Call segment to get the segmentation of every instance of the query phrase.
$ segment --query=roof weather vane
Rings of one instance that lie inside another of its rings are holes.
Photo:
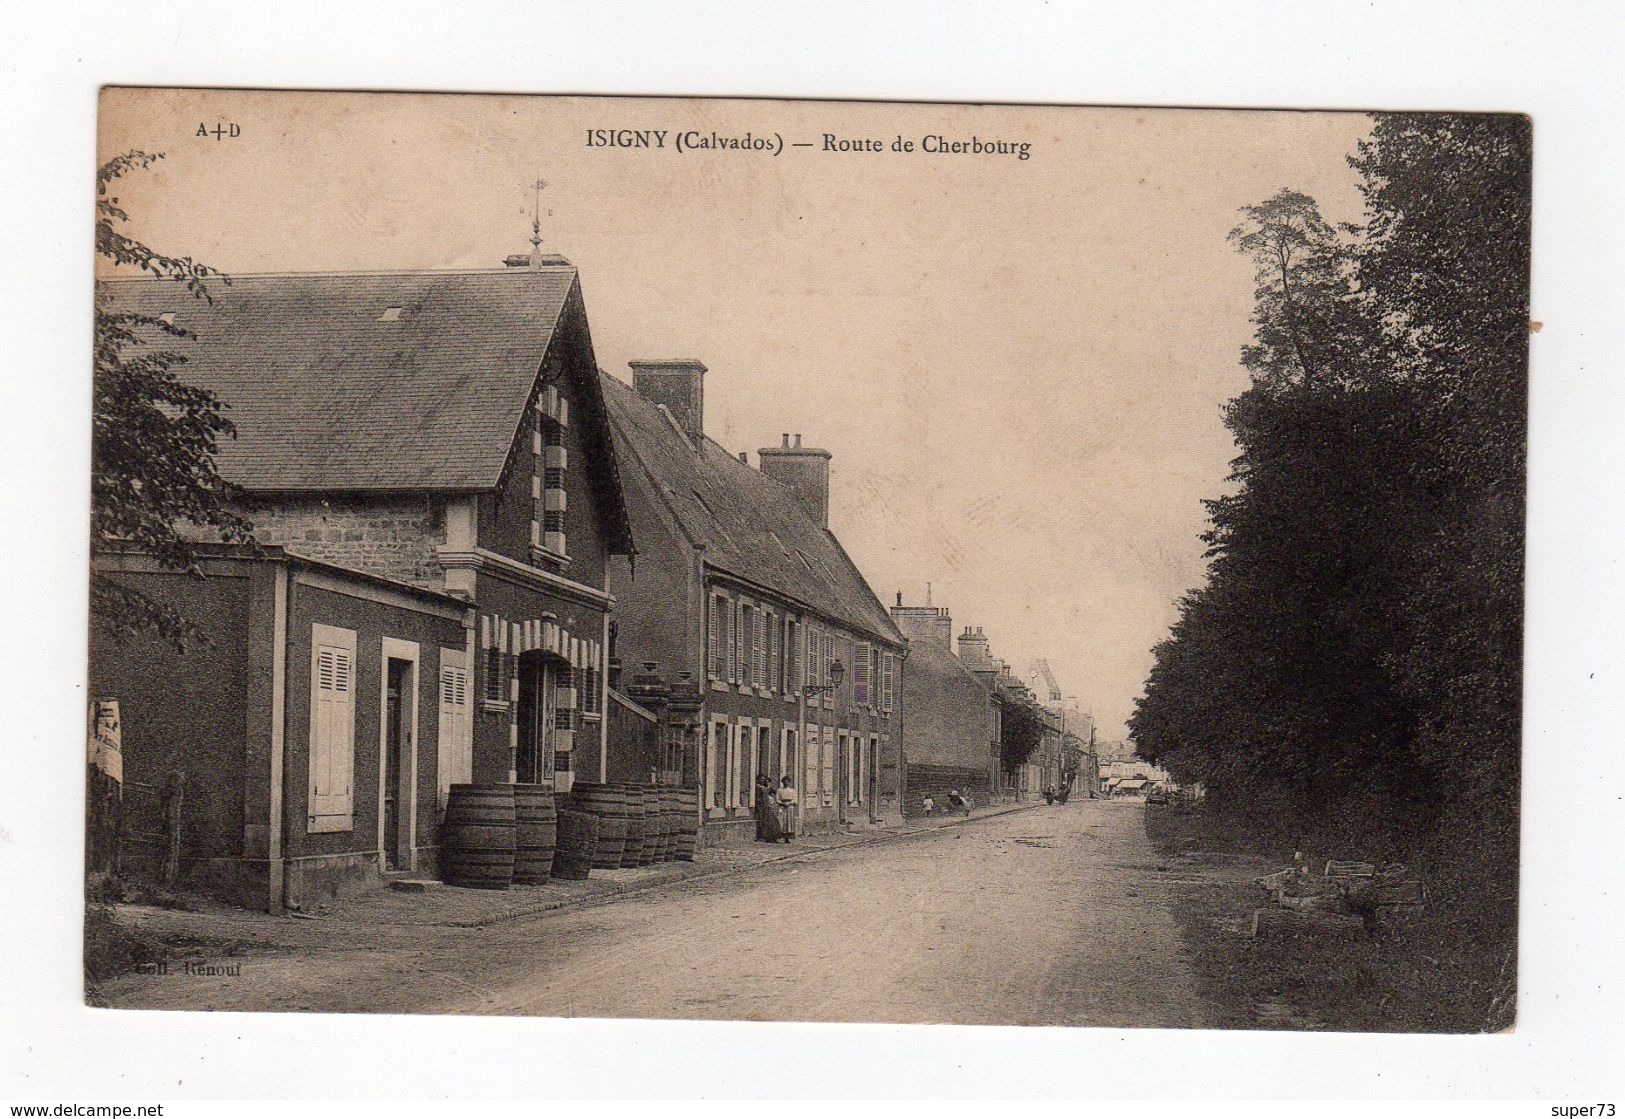
[[[533,184],[534,194],[532,233],[531,243],[535,252],[539,253],[541,243],[539,217],[540,213],[539,200],[541,191],[548,186],[545,180],[538,177]]]

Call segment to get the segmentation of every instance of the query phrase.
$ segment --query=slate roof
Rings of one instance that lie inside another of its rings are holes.
[[[706,565],[768,589],[859,632],[899,646],[905,643],[892,619],[832,533],[812,520],[788,488],[744,463],[707,437],[695,448],[660,409],[618,379],[600,374],[619,461],[625,471],[640,470],[691,544],[703,544]],[[630,508],[634,536],[640,533],[640,518],[660,515],[634,499]]]
[[[497,486],[544,355],[572,300],[579,303],[576,270],[568,266],[446,272],[239,275],[210,286],[213,304],[194,298],[173,280],[105,280],[98,294],[112,308],[159,316],[172,311],[175,324],[196,332],[195,341],[156,335],[155,344],[187,356],[177,375],[224,400],[239,436],[222,441],[216,460],[221,476],[250,491],[398,490],[481,491]],[[589,340],[583,389],[596,396]]]

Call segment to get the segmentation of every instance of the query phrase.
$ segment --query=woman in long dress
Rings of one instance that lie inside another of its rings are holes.
[[[782,838],[782,831],[780,827],[777,800],[771,779],[765,774],[758,774],[755,781],[755,793],[753,811],[756,823],[756,841],[777,842]]]
[[[795,831],[794,813],[799,798],[790,775],[785,775],[776,791],[777,805],[781,815],[782,840],[786,843],[790,843],[794,837]]]

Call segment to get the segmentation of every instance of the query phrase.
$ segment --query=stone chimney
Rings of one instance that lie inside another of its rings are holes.
[[[910,640],[930,642],[951,653],[953,625],[949,610],[945,607],[923,606],[907,606],[903,604],[901,592],[897,596],[897,604],[891,608],[891,614],[900,631]]]
[[[962,662],[973,671],[995,671],[995,665],[991,655],[989,642],[980,627],[973,629],[967,626],[958,639],[958,654]]]
[[[700,361],[689,359],[630,361],[634,389],[647,400],[665,407],[694,445],[699,448],[704,438],[703,377],[708,370]]]
[[[802,436],[796,433],[793,445],[789,434],[783,434],[780,447],[763,448],[759,450],[759,471],[787,486],[796,496],[809,516],[822,527],[828,528],[829,494],[829,465],[832,455],[826,450],[802,446]]]

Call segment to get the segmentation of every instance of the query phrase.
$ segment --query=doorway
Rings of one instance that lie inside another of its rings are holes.
[[[386,870],[402,869],[403,855],[410,847],[410,820],[403,810],[410,805],[410,790],[406,783],[411,770],[412,730],[414,721],[411,717],[412,673],[415,666],[412,661],[390,657],[385,659],[384,735],[383,752],[383,856]]]
[[[538,651],[522,654],[519,659],[518,738],[515,765],[517,781],[526,785],[552,781],[555,761],[555,725],[557,717],[554,686],[555,668],[549,655]]]
[[[762,725],[758,730],[756,773],[768,776],[771,788],[777,788],[781,774],[775,763],[771,727]]]

